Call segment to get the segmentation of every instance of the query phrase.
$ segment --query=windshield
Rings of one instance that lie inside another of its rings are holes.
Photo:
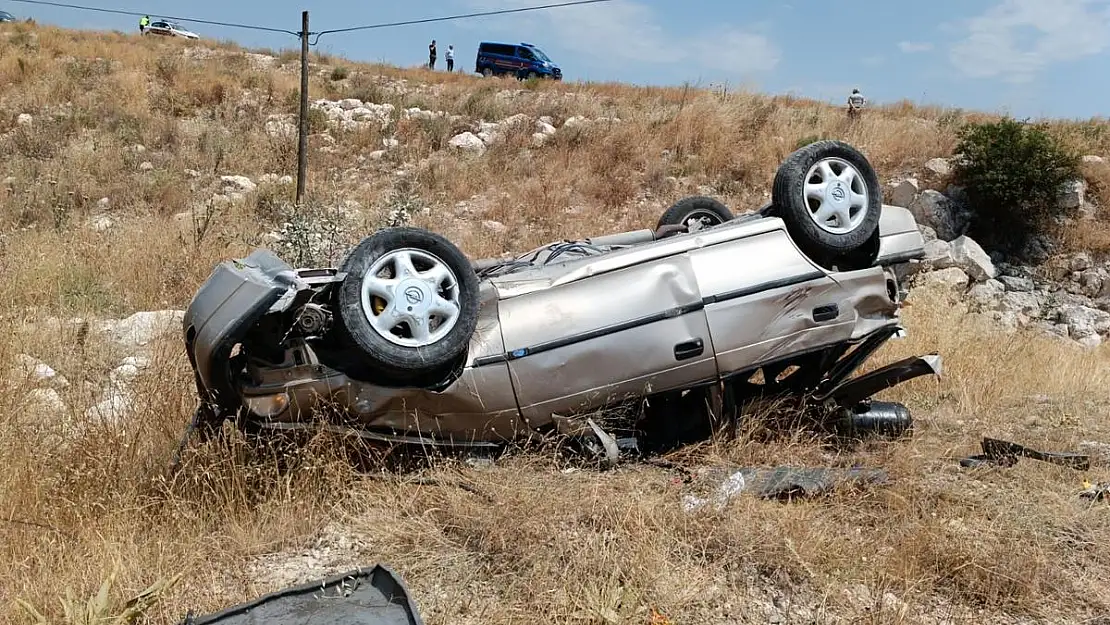
[[[529,48],[538,60],[547,62],[551,62],[551,59],[545,55],[543,51],[534,47]]]

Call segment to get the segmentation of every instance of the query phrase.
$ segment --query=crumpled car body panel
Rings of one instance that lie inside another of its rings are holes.
[[[184,322],[186,345],[196,371],[198,391],[225,411],[244,410],[261,425],[280,429],[301,427],[325,404],[339,407],[329,424],[355,427],[366,438],[450,445],[489,445],[530,437],[550,427],[556,415],[583,414],[660,392],[700,387],[748,373],[762,366],[832,347],[859,343],[879,333],[886,337],[900,329],[898,267],[923,255],[924,241],[910,212],[903,208],[884,205],[879,231],[879,258],[870,268],[842,272],[825,270],[803,255],[778,217],[747,216],[704,230],[653,241],[647,230],[585,240],[596,246],[606,241],[622,244],[560,260],[538,261],[508,273],[480,280],[480,316],[462,371],[447,385],[438,389],[392,388],[350,378],[307,342],[288,347],[284,363],[258,366],[248,361],[238,373],[228,356],[247,328],[269,314],[291,308],[305,292],[342,278],[329,269],[298,273],[265,250],[219,265],[191,303]],[[273,398],[282,394],[290,400],[283,410],[274,409]]]

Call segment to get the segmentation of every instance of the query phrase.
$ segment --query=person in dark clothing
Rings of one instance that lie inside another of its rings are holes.
[[[429,47],[429,69],[434,69],[437,55],[436,42],[433,38]]]

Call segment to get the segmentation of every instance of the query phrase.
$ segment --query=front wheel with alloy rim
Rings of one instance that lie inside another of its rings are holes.
[[[338,292],[340,325],[362,354],[362,363],[381,382],[399,385],[421,385],[453,366],[466,352],[477,323],[479,308],[478,281],[469,261],[455,245],[440,235],[419,228],[387,228],[366,237],[345,259],[339,270],[347,273]]]
[[[672,225],[684,225],[690,233],[733,220],[734,216],[724,204],[713,198],[702,196],[691,196],[680,200],[666,210],[658,221],[657,228]]]
[[[791,235],[807,254],[831,262],[846,256],[853,256],[875,236],[878,230],[882,204],[881,187],[876,172],[863,154],[847,143],[826,139],[809,145],[792,153],[780,166],[775,177],[772,192],[773,213],[783,218]]]

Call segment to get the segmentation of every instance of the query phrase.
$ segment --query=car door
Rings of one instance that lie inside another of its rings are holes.
[[[680,253],[502,300],[499,305],[501,325],[513,383],[524,419],[530,424],[550,420],[552,413],[567,415],[581,413],[652,392],[689,387],[697,383],[716,380],[717,370],[707,322],[690,257]]]
[[[716,354],[718,369],[723,377],[815,348],[837,343],[851,337],[856,324],[856,312],[846,290],[825,271],[801,253],[783,229],[775,228],[739,236],[735,239],[691,251],[691,261],[705,305],[705,312]]]

